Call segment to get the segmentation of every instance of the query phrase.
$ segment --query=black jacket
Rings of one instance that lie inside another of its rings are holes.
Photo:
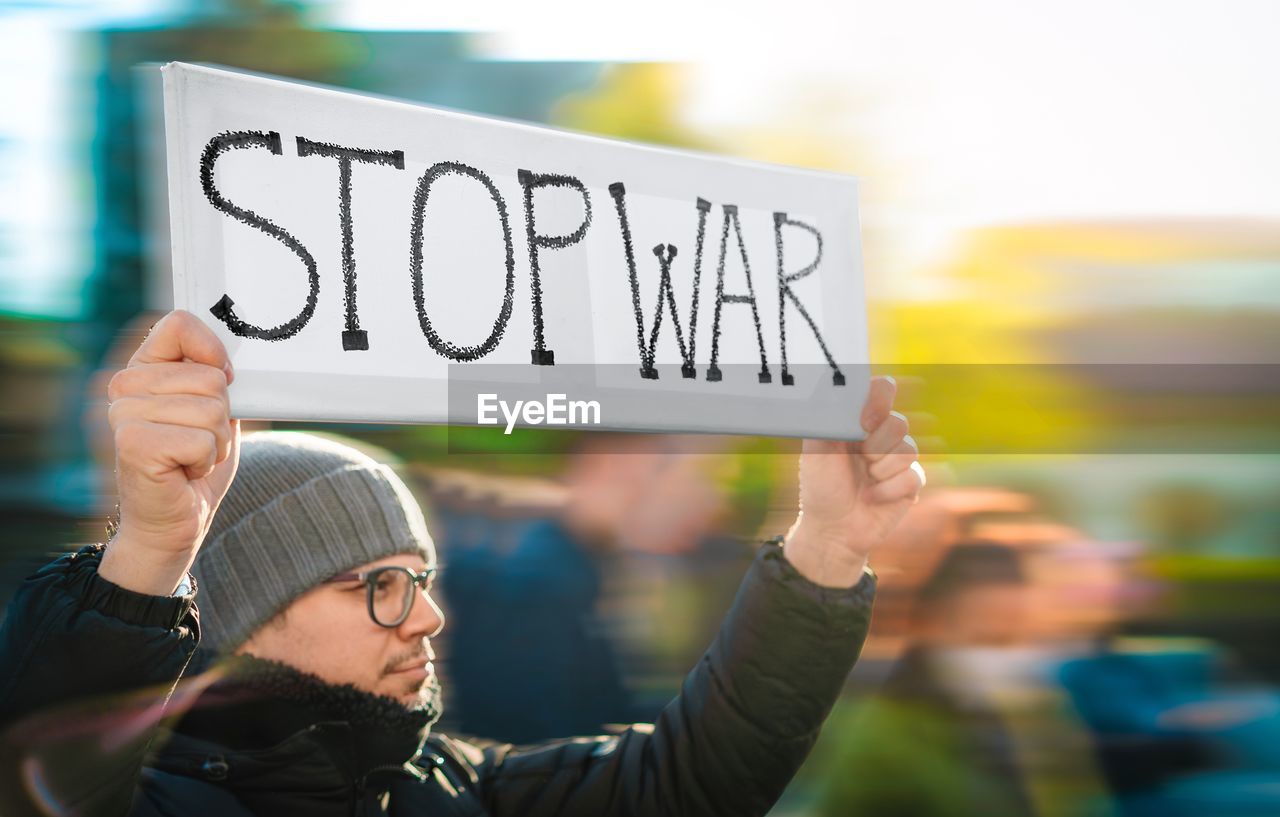
[[[868,627],[875,582],[870,573],[852,590],[829,590],[808,582],[790,566],[775,543],[759,552],[719,635],[654,725],[635,725],[616,734],[522,747],[473,744],[434,734],[423,744],[356,718],[308,721],[285,704],[254,710],[242,702],[215,711],[200,705],[229,683],[217,667],[180,682],[199,641],[199,618],[193,598],[150,597],[127,591],[97,576],[102,546],[91,546],[51,563],[26,580],[9,606],[0,636],[0,814],[243,815],[338,815],[367,814],[512,817],[636,815],[760,815],[769,810],[804,759],[856,659]]]

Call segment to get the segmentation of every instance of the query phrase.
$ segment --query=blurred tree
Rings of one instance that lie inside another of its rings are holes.
[[[595,88],[568,96],[554,108],[553,121],[567,127],[599,135],[688,148],[710,149],[711,142],[690,129],[686,123],[685,94],[686,70],[678,64],[660,63],[625,63],[612,66]]]

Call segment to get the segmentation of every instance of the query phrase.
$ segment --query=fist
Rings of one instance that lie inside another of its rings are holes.
[[[214,514],[234,475],[239,451],[239,423],[231,419],[227,390],[233,376],[225,349],[215,334],[189,312],[173,311],[158,322],[125,367],[110,380],[108,416],[115,448],[121,519],[116,536],[108,550],[159,557],[172,556],[188,565],[208,530]]]

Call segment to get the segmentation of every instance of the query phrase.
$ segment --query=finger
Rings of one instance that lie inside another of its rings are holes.
[[[861,447],[861,451],[870,461],[875,462],[897,449],[907,435],[909,427],[909,423],[904,415],[896,411],[891,411],[885,419],[868,434]]]
[[[876,483],[871,489],[870,494],[873,501],[886,503],[907,499],[916,499],[926,483],[925,471],[918,461],[913,461],[909,468],[884,481]]]
[[[886,480],[909,468],[911,463],[918,459],[919,453],[917,445],[911,435],[906,435],[903,439],[893,450],[870,465],[868,471],[872,478],[878,481]]]
[[[908,417],[914,433],[918,439],[921,434],[937,434],[943,429],[937,415],[929,412],[909,410],[904,410],[904,414]],[[900,407],[905,408],[905,403],[900,400],[896,400]],[[903,394],[900,390],[899,397]]]
[[[861,413],[860,420],[862,429],[869,433],[881,423],[889,414],[892,409],[897,389],[897,384],[893,377],[888,375],[871,378],[868,394]]]
[[[182,310],[176,310],[169,313],[157,323],[130,360],[131,365],[189,360],[227,371],[227,380],[231,378],[230,363],[222,343],[210,328],[190,313]]]
[[[107,388],[108,401],[137,396],[187,394],[214,397],[226,400],[228,382],[224,371],[205,364],[188,362],[165,362],[127,367],[117,372],[111,379]]]
[[[179,426],[208,431],[215,437],[217,450],[216,461],[221,462],[229,453],[232,440],[232,430],[226,402],[217,398],[189,395],[169,395],[145,397],[128,397],[113,402],[108,409],[108,418],[112,428],[118,428],[128,423],[143,422],[161,425]]]
[[[217,439],[210,430],[144,421],[131,421],[121,424],[115,431],[118,466],[122,472],[133,472],[158,482],[169,476],[174,470],[182,469],[187,479],[198,479],[208,475],[217,464]]]
[[[120,429],[139,424],[195,430],[209,434],[214,442],[214,466],[228,457],[232,451],[233,431],[224,404],[209,397],[174,396],[161,398],[127,398],[110,404],[107,417],[118,438]],[[165,454],[162,441],[158,438],[154,445],[154,455],[162,460]]]

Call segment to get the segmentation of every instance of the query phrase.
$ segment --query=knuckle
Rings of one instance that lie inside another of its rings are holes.
[[[168,313],[160,317],[151,327],[144,342],[151,341],[158,337],[171,332],[179,331],[181,326],[181,312],[176,310]]]
[[[182,363],[182,388],[185,393],[202,397],[218,397],[221,391],[225,391],[225,377],[221,371],[200,363]]]
[[[890,428],[885,428],[875,435],[874,444],[872,448],[873,452],[881,456],[893,453],[896,451],[900,442],[900,435]]]
[[[126,395],[131,393],[134,383],[134,369],[130,368],[125,368],[116,372],[109,381],[107,387],[107,400],[114,401]]]
[[[179,309],[175,309],[170,312],[161,320],[161,324],[166,324],[170,325],[177,331],[184,333],[191,330],[193,322],[196,320],[194,315],[188,311]]]
[[[117,430],[117,436],[119,433],[119,427],[122,423],[123,406],[122,401],[114,400],[107,405],[107,418],[109,426]]]
[[[200,422],[202,426],[211,431],[216,431],[218,427],[226,423],[225,415],[221,401],[208,397],[199,397],[196,404]]]
[[[226,377],[222,371],[213,367],[201,364],[191,364],[198,367],[199,375],[198,375],[202,393],[220,397],[226,394]]]
[[[176,451],[180,452],[184,460],[192,464],[208,460],[215,447],[215,437],[211,431],[201,428],[180,427],[176,429],[177,435],[174,446]]]
[[[900,411],[894,410],[889,413],[887,421],[896,432],[900,430],[904,436],[909,428],[909,422],[906,416]]]
[[[202,464],[206,465],[211,469],[217,462],[219,447],[218,436],[211,431],[204,430],[204,436],[202,448],[203,459]]]
[[[132,425],[134,420],[138,418],[140,399],[131,397],[123,397],[108,404],[107,415],[109,426],[115,429],[123,429]],[[131,434],[137,434],[136,428],[127,432]]]
[[[893,476],[904,468],[906,464],[901,461],[901,457],[891,453],[880,458],[873,466],[875,476],[882,481]]]

